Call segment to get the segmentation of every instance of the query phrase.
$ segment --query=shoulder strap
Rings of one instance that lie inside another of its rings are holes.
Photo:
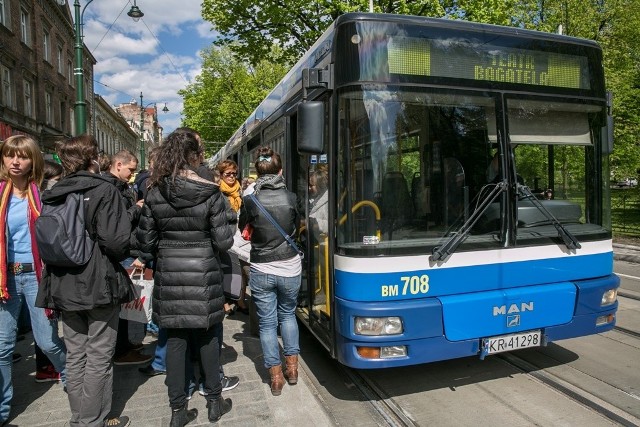
[[[260,210],[265,216],[274,226],[281,234],[285,239],[290,246],[302,257],[304,256],[304,253],[301,251],[293,240],[282,228],[275,220],[272,216],[257,199],[253,193],[246,196],[251,199]]]

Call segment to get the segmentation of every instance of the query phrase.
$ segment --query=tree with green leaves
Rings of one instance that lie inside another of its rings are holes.
[[[392,13],[467,20],[477,22],[518,27],[556,33],[561,27],[563,34],[595,40],[603,47],[605,71],[608,89],[612,91],[614,99],[615,147],[611,160],[612,168],[616,177],[637,176],[640,168],[640,151],[637,144],[640,139],[640,56],[640,9],[637,0],[488,0],[482,2],[475,0],[373,0],[374,11],[378,13]],[[202,15],[221,36],[216,44],[223,45],[233,42],[229,47],[236,56],[255,65],[265,60],[281,64],[292,64],[308,50],[331,22],[343,13],[369,10],[369,0],[266,0],[258,3],[246,0],[202,0]],[[280,47],[276,52],[271,48],[275,45]]]
[[[178,93],[184,98],[183,125],[197,129],[205,141],[208,155],[214,154],[241,125],[262,100],[284,75],[286,71],[284,66],[263,61],[254,66],[248,64],[235,58],[229,49],[212,46],[201,53],[203,62],[201,73],[196,77],[194,82]]]
[[[306,0],[270,0],[259,2],[247,0],[202,0],[202,17],[213,24],[213,29],[219,32],[221,36],[217,43],[223,45],[233,42],[231,48],[234,53],[254,64],[263,59],[284,63],[293,63],[307,51],[332,21],[343,13],[368,10],[368,0],[341,1],[329,0],[310,1]],[[375,12],[386,13],[443,16],[444,12],[438,0],[421,0],[379,1],[374,1]],[[280,51],[272,51],[273,44],[279,46]]]

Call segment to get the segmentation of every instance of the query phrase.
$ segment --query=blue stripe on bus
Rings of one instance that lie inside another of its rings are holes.
[[[378,273],[335,271],[335,294],[336,298],[354,301],[388,301],[461,294],[489,290],[497,290],[523,286],[579,280],[611,275],[613,262],[613,252],[591,255],[573,255],[559,258],[448,268],[438,268],[401,272]]]
[[[461,357],[478,355],[481,338],[540,328],[547,342],[604,332],[612,329],[616,321],[596,327],[596,318],[616,313],[618,302],[602,308],[601,303],[603,292],[619,286],[619,278],[612,273],[603,277],[558,284],[552,284],[455,296],[379,302],[356,302],[336,298],[335,305],[338,320],[336,333],[338,361],[348,366],[365,369],[404,366]],[[354,334],[355,317],[382,317],[399,316],[403,326],[402,334],[390,336],[368,336]],[[367,359],[359,356],[356,349],[361,346],[368,347],[395,346],[406,346],[408,356],[389,359]],[[505,327],[478,319],[488,314],[492,316],[494,304],[488,299],[492,296],[500,301],[523,299],[528,303],[533,302],[533,310],[524,309],[519,305],[517,313],[505,303],[504,311],[498,304],[499,317],[504,323]],[[456,300],[483,307],[488,313],[473,314],[462,310],[456,313],[443,307],[450,302],[454,304]],[[507,316],[522,315],[520,326],[506,327]],[[546,318],[528,318],[535,310]],[[558,309],[561,315],[556,315],[550,307],[567,305]],[[454,325],[460,334],[456,337],[456,331],[448,325]],[[557,299],[559,301],[547,301],[543,298]],[[451,338],[468,337],[457,341]],[[574,300],[568,301],[573,294]],[[569,315],[568,309],[574,311]],[[534,326],[533,321],[539,322]]]

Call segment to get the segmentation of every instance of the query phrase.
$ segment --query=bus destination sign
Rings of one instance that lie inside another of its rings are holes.
[[[589,89],[587,58],[579,56],[482,44],[474,44],[457,40],[441,39],[432,40],[412,37],[390,37],[388,45],[388,56],[389,74],[396,74],[457,78],[480,81],[490,81],[541,86],[547,86],[577,89]]]

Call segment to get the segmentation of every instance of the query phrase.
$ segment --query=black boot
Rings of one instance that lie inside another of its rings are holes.
[[[172,415],[170,423],[170,427],[182,427],[189,423],[197,418],[198,413],[197,409],[187,409],[187,403],[181,408],[172,410]]]
[[[212,400],[207,403],[208,413],[208,417],[210,422],[215,422],[219,420],[224,414],[229,412],[232,407],[232,403],[231,399],[224,399],[220,395],[217,399]]]

